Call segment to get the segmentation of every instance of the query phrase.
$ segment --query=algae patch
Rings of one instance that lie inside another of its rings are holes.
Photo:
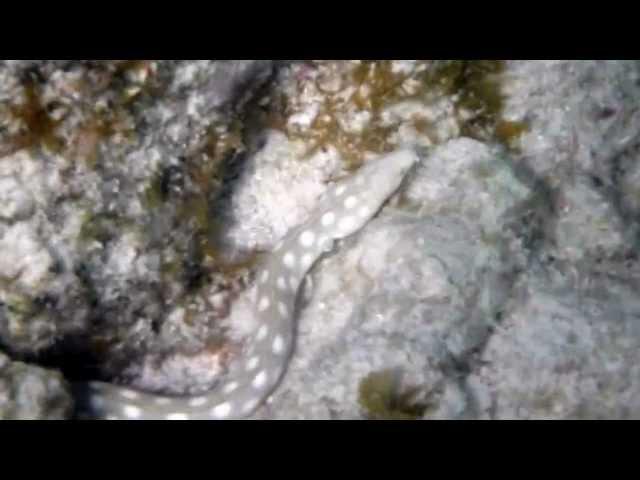
[[[435,68],[425,71],[423,79],[426,85],[432,88],[439,88],[446,94],[453,96],[455,100],[458,118],[461,124],[461,135],[481,141],[497,141],[510,148],[515,148],[517,139],[529,128],[522,122],[507,121],[502,118],[505,97],[502,91],[501,84],[502,76],[505,70],[505,62],[500,60],[453,60],[437,62]]]
[[[456,137],[465,136],[481,141],[497,142],[511,149],[517,149],[519,136],[529,128],[524,122],[512,121],[503,118],[505,96],[501,90],[506,62],[497,60],[459,60],[415,61],[408,67],[401,62],[386,60],[369,61],[316,61],[294,66],[290,77],[294,78],[265,102],[264,126],[283,131],[290,140],[303,143],[306,150],[304,157],[309,157],[320,151],[335,149],[339,154],[347,171],[356,171],[369,155],[380,155],[396,148],[398,144],[408,140],[407,131],[412,129],[418,142],[436,145]],[[392,113],[397,106],[399,114]]]
[[[397,370],[389,369],[371,373],[361,380],[359,387],[358,401],[367,419],[376,420],[416,420],[422,418],[427,409],[427,405],[415,401],[420,388],[416,387],[401,388],[401,375]]]
[[[107,143],[111,147],[135,141],[139,114],[143,107],[163,92],[163,86],[153,79],[156,66],[152,61],[105,61],[96,63],[88,62],[86,70],[69,71],[62,74],[63,80],[49,76],[37,67],[27,68],[22,72],[18,86],[12,100],[0,103],[0,157],[6,156],[23,149],[51,152],[83,162],[91,169],[96,168],[100,157],[100,145]]]

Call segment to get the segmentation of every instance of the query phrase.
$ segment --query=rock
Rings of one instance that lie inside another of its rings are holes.
[[[0,420],[32,420],[39,419],[54,420],[69,419],[72,412],[73,402],[67,383],[59,372],[17,362],[10,361],[7,356],[0,353]]]

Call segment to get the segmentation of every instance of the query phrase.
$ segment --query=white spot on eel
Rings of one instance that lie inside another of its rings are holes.
[[[315,236],[313,232],[309,230],[305,230],[300,236],[300,243],[302,246],[307,247],[307,248],[312,246],[315,239]]]
[[[257,374],[254,378],[252,382],[252,385],[257,389],[262,387],[265,385],[267,378],[267,374],[265,370],[263,370]]]
[[[140,417],[142,413],[141,409],[139,407],[132,405],[124,405],[123,409],[122,410],[125,416],[130,419],[136,419]]]
[[[287,267],[292,269],[295,265],[295,256],[290,252],[289,252],[284,255],[283,260],[283,264]]]
[[[258,287],[253,313],[259,326],[247,342],[250,357],[240,364],[243,368],[232,368],[226,381],[210,392],[191,397],[167,397],[101,382],[80,383],[77,402],[83,417],[109,419],[218,419],[241,418],[248,416],[274,393],[286,370],[293,348],[295,325],[295,301],[308,270],[321,255],[336,241],[351,235],[363,227],[395,192],[400,186],[407,173],[419,159],[412,150],[400,150],[367,162],[352,176],[335,187],[332,195],[326,195],[304,225],[294,228],[283,238],[256,277]]]
[[[246,365],[246,369],[247,371],[251,371],[255,369],[259,365],[260,361],[260,357],[256,356],[254,356],[247,361]]]
[[[344,202],[344,205],[346,209],[350,209],[353,208],[357,204],[357,200],[356,196],[352,195],[351,195],[347,197]]]
[[[201,397],[195,397],[189,400],[189,405],[193,407],[197,407],[203,405],[207,402],[207,398],[203,396],[199,396]]]
[[[268,327],[266,324],[262,324],[259,328],[256,335],[256,340],[260,341],[262,340],[267,336],[268,332]]]
[[[338,228],[344,232],[347,232],[354,229],[356,227],[357,221],[353,216],[346,216],[341,219],[338,224]]]
[[[231,408],[231,403],[227,402],[218,405],[211,410],[211,415],[216,418],[226,418],[230,414],[232,407]]]
[[[187,420],[189,419],[189,415],[185,413],[179,412],[175,412],[177,413],[173,413],[167,414],[165,418],[168,420]]]
[[[264,312],[270,305],[270,301],[268,297],[267,296],[263,296],[260,300],[258,306],[258,311],[260,312]]]
[[[122,397],[132,400],[139,398],[139,394],[136,392],[132,390],[128,389],[123,389],[120,393]]]
[[[264,269],[262,273],[259,280],[261,284],[263,284],[267,282],[269,278],[269,270]]]
[[[358,211],[358,215],[363,218],[364,218],[370,215],[371,213],[371,209],[367,205],[363,205]]]
[[[252,399],[244,403],[241,411],[243,415],[247,415],[248,414],[259,404],[259,400],[253,399]]]
[[[322,226],[327,227],[333,224],[335,220],[335,214],[332,212],[326,212],[321,218],[321,222]]]
[[[228,394],[232,392],[237,389],[239,385],[237,381],[236,383],[235,381],[227,384],[222,388],[223,393]]]
[[[284,350],[284,342],[283,338],[279,335],[277,335],[274,339],[272,345],[272,350],[274,354],[279,354],[283,352]]]

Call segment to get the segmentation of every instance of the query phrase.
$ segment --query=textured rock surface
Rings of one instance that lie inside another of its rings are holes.
[[[205,391],[221,379],[230,363],[243,356],[243,337],[256,326],[247,315],[254,267],[290,229],[303,221],[335,179],[353,174],[361,164],[383,152],[410,144],[420,152],[421,164],[376,219],[313,268],[300,306],[297,348],[284,382],[256,418],[363,418],[369,414],[359,395],[360,382],[371,373],[393,368],[402,373],[402,388],[414,388],[426,418],[639,418],[640,317],[638,247],[640,240],[640,63],[629,61],[510,61],[500,65],[451,62],[122,62],[4,61],[0,67],[0,344],[14,359],[35,360],[81,378],[109,379],[154,391],[179,394]],[[64,386],[35,373],[24,376],[6,372],[45,372],[4,358],[0,405],[6,416],[61,418],[69,408]]]
[[[120,372],[140,353],[186,350],[185,355],[202,351],[214,327],[204,319],[184,321],[185,316],[223,316],[230,290],[241,279],[204,268],[203,252],[213,237],[207,214],[209,199],[218,195],[225,166],[242,148],[231,125],[248,96],[270,76],[271,62],[253,62],[176,62],[127,64],[103,62],[56,64],[50,62],[4,63],[4,146],[8,153],[0,161],[1,210],[0,243],[3,253],[0,261],[2,310],[0,325],[3,341],[14,353],[44,353],[68,340],[81,345],[108,376]],[[203,314],[207,295],[221,294],[215,307]],[[209,279],[212,287],[190,295]],[[61,110],[59,124],[53,125],[56,109]],[[60,140],[63,148],[55,148],[51,137]],[[164,310],[166,304],[176,305],[166,314]]]
[[[0,354],[0,420],[19,420],[42,419],[54,420],[68,418],[72,411],[73,403],[67,384],[59,372],[52,371],[18,362],[11,362],[6,355]]]

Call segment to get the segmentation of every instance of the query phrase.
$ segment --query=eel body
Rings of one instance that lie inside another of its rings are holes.
[[[257,293],[253,309],[258,321],[257,328],[249,338],[247,344],[247,354],[229,374],[227,379],[211,391],[202,395],[190,397],[162,396],[103,382],[91,382],[79,384],[82,398],[76,398],[82,405],[83,418],[106,419],[229,419],[248,417],[274,391],[283,376],[292,353],[295,337],[295,307],[297,295],[306,274],[319,257],[332,248],[335,241],[351,235],[363,227],[380,209],[388,198],[398,189],[407,173],[419,158],[413,150],[405,149],[393,152],[368,162],[351,177],[331,187],[322,198],[317,208],[305,223],[292,229],[279,244],[256,275]]]

